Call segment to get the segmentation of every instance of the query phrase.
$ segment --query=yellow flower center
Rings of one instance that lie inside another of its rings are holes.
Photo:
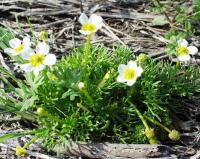
[[[45,57],[43,54],[37,53],[33,55],[32,55],[30,59],[30,64],[34,67],[36,67],[42,64],[43,64]]]
[[[95,32],[96,28],[96,25],[89,23],[84,24],[82,26],[82,30],[85,31]]]
[[[135,78],[136,76],[136,71],[134,69],[130,68],[126,69],[124,72],[124,76],[125,80],[131,80]]]
[[[15,52],[19,53],[23,50],[25,46],[22,44],[20,44],[16,49],[15,47]]]
[[[179,56],[188,55],[189,53],[189,51],[187,47],[183,46],[179,46],[177,49],[177,55]]]

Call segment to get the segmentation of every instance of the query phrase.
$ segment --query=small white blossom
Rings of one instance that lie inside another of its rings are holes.
[[[188,42],[184,39],[180,39],[179,41],[178,39],[178,43],[177,41],[178,45],[176,51],[176,53],[178,60],[184,62],[189,61],[191,57],[190,56],[190,55],[194,55],[198,53],[198,51],[197,47],[193,46],[188,46]]]
[[[36,52],[35,53],[31,53],[29,54],[29,58],[27,59],[29,62],[30,63],[22,64],[21,67],[25,72],[30,72],[34,71],[33,72],[36,76],[38,75],[40,71],[44,69],[45,65],[50,66],[55,64],[56,62],[56,56],[53,54],[49,54],[50,47],[45,42],[42,42],[38,43],[38,44],[36,48]]]
[[[91,15],[89,19],[83,12],[79,18],[79,21],[82,25],[82,27],[80,31],[80,33],[84,34],[85,35],[89,35],[96,32],[97,30],[101,28],[103,24],[103,20],[102,17],[94,14]]]
[[[9,44],[11,48],[8,48],[4,49],[4,52],[10,54],[8,55],[15,56],[20,55],[22,58],[27,59],[28,54],[30,54],[34,52],[33,49],[30,48],[31,44],[31,42],[29,38],[28,37],[24,37],[22,42],[20,39],[16,38],[10,40],[9,43]]]
[[[118,68],[119,76],[118,74],[117,80],[118,82],[125,83],[129,86],[132,86],[136,81],[139,76],[141,76],[141,75],[143,71],[143,70],[139,65],[138,67],[136,62],[131,60],[132,61],[129,61],[127,65],[124,64],[120,64]]]
[[[85,88],[85,86],[83,82],[79,82],[78,84],[78,88],[81,90]]]

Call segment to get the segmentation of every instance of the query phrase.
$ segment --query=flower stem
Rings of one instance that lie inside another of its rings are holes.
[[[41,136],[42,135],[37,135],[39,136],[36,136],[30,140],[30,141],[25,144],[23,148],[26,149],[33,143],[38,140]]]
[[[111,71],[108,71],[104,76],[100,83],[99,83],[97,87],[99,88],[97,89],[103,88],[101,87],[105,87],[103,86],[107,83],[106,82],[110,77],[110,75]]]
[[[86,89],[83,89],[81,90],[86,97],[90,103],[93,103],[93,99],[92,98]]]
[[[89,60],[90,51],[91,45],[91,40],[92,34],[91,34],[87,36],[87,40],[85,48],[85,62],[84,60],[85,63],[85,67],[87,67]]]
[[[169,133],[171,132],[171,130],[162,124],[157,121],[146,116],[145,117],[146,119],[156,125],[157,125]]]
[[[137,113],[138,116],[141,120],[146,129],[149,129],[149,127],[146,121],[141,113],[134,104],[129,101],[127,102],[134,108],[136,113]]]

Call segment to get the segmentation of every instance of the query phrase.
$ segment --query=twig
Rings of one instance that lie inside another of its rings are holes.
[[[125,43],[117,36],[113,32],[105,22],[103,26],[109,33],[107,33],[104,31],[104,33],[106,33],[108,36],[112,37],[112,38],[117,39],[122,45],[125,45]],[[100,30],[103,31],[103,29]],[[110,33],[110,34],[109,34]]]

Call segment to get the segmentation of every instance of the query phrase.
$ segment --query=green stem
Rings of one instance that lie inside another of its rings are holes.
[[[58,118],[57,117],[52,115],[47,112],[46,116],[50,119],[59,123],[63,121],[62,120]]]
[[[104,76],[100,83],[98,84],[97,88],[99,89],[103,87],[104,87],[105,84],[108,79],[109,79],[111,71],[108,71]]]
[[[156,125],[157,125],[166,131],[170,133],[171,131],[171,130],[162,124],[157,121],[146,116],[145,117],[146,119]]]
[[[23,148],[26,149],[33,143],[38,140],[41,136],[42,135],[39,135],[33,138],[27,143],[25,144]]]
[[[86,97],[90,103],[93,103],[93,99],[92,98],[86,89],[82,89],[84,90],[81,90]]]
[[[85,67],[87,67],[89,60],[90,51],[91,45],[91,40],[92,34],[88,35],[86,44],[85,49],[85,62],[84,60],[85,64]]]
[[[84,106],[80,103],[75,104],[78,106],[76,107],[78,107],[85,111],[89,112],[89,110]]]
[[[36,46],[38,44],[36,36],[35,36],[33,27],[28,17],[27,16],[27,21],[29,25],[32,36],[33,41]]]
[[[15,17],[17,25],[21,35],[24,36],[24,32],[19,22],[18,15],[16,13]]]
[[[134,104],[129,101],[127,102],[134,108],[136,113],[137,113],[138,116],[141,120],[146,129],[149,129],[149,127],[146,121],[143,116]]]

